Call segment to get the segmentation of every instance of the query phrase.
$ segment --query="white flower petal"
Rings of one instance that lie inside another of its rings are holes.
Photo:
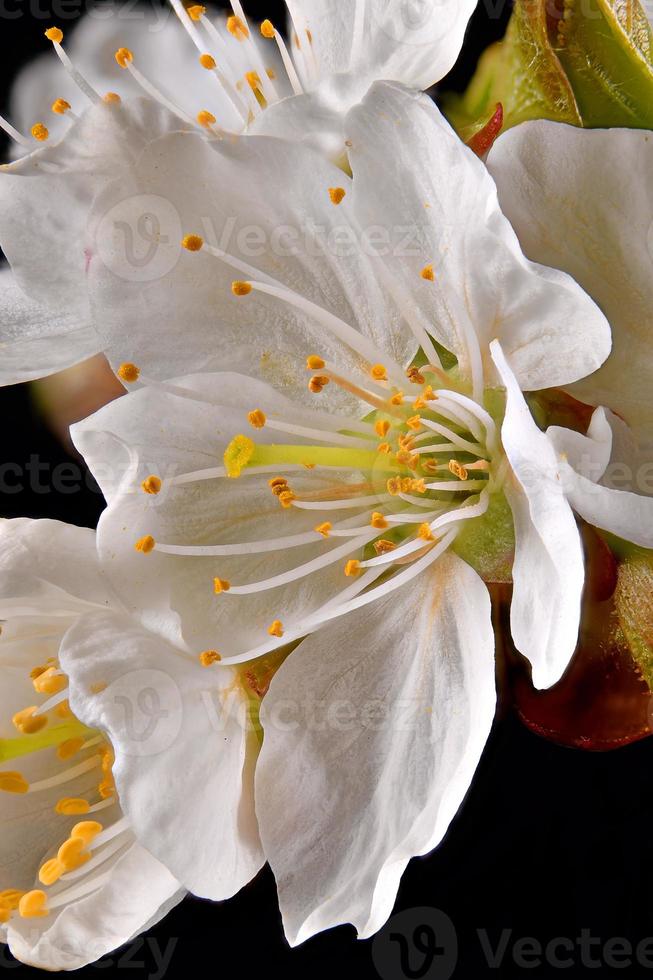
[[[412,585],[333,623],[304,641],[280,668],[262,705],[264,740],[256,776],[256,804],[264,849],[276,877],[286,936],[293,946],[336,924],[353,922],[361,939],[377,932],[392,910],[401,874],[411,857],[428,852],[440,842],[467,791],[491,726],[495,707],[493,642],[488,591],[473,569],[449,553]]]
[[[562,427],[552,426],[547,429],[546,434],[560,456],[564,456],[573,469],[598,483],[603,477],[611,460],[613,444],[613,435],[611,426],[605,409],[599,408],[594,412],[586,435]]]
[[[252,772],[247,750],[256,741],[246,722],[245,699],[229,670],[207,669],[119,614],[108,611],[84,615],[67,633],[61,649],[61,665],[70,678],[70,705],[76,716],[90,726],[108,732],[117,758],[113,770],[121,805],[138,840],[173,873],[184,886],[198,896],[220,900],[232,896],[257,873],[263,862],[254,813]]]
[[[584,581],[583,553],[579,533],[565,491],[561,475],[561,463],[552,444],[537,427],[499,344],[491,344],[492,357],[507,391],[506,413],[502,429],[502,442],[514,476],[513,483],[508,476],[504,489],[513,512],[516,541],[516,551],[513,569],[514,589],[511,610],[512,635],[517,648],[532,664],[534,685],[541,689],[553,685],[562,675],[577,645],[580,617],[580,604]]]
[[[17,286],[10,270],[4,268],[0,273],[0,384],[10,384],[29,380],[62,370],[91,356],[99,351],[100,343],[93,329],[77,317],[68,315],[64,312],[54,313],[27,298]]]
[[[381,224],[390,230],[393,247],[384,259],[387,273],[404,299],[404,309],[460,359],[468,374],[479,347],[488,369],[492,368],[485,349],[492,339],[499,338],[522,389],[535,389],[569,383],[597,369],[610,351],[610,330],[601,312],[570,277],[525,260],[513,230],[500,211],[494,184],[483,163],[460,141],[429,98],[394,84],[376,83],[362,104],[350,112],[347,123],[354,180],[353,202],[361,228]],[[435,282],[421,280],[420,273],[426,264],[433,264]]]
[[[649,438],[653,422],[653,398],[650,380],[653,370],[653,347],[651,341],[653,298],[653,240],[651,221],[653,210],[653,142],[646,131],[618,129],[586,130],[546,120],[522,124],[500,137],[491,152],[487,163],[498,185],[501,205],[516,229],[526,253],[532,258],[570,273],[601,307],[613,329],[613,352],[603,367],[589,378],[573,386],[572,393],[582,400],[611,407],[634,429],[637,437]]]

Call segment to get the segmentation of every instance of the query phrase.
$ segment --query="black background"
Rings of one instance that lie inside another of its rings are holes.
[[[458,938],[458,957],[449,943],[426,974],[418,972],[424,957],[413,949],[413,976],[446,980],[455,962],[454,978],[583,976],[610,973],[653,977],[653,939],[649,963],[623,963],[616,940],[621,936],[634,945],[653,934],[653,741],[646,741],[611,753],[595,754],[557,747],[527,732],[508,711],[496,725],[472,788],[443,845],[432,856],[412,861],[403,877],[395,911],[416,910],[390,928],[412,943],[417,928],[429,922],[423,908],[442,910],[452,922]],[[331,976],[401,980],[409,974],[398,965],[398,940],[357,941],[350,926],[332,930],[291,951],[283,939],[272,874],[266,869],[232,901],[216,905],[188,898],[153,931],[114,956],[80,972],[86,977],[103,977],[119,969],[124,976],[159,978],[157,952],[172,951],[168,978],[197,971],[200,975],[248,980],[269,971],[288,978]],[[34,455],[51,467],[72,461],[43,421],[27,386],[0,389],[1,458],[24,467]],[[0,11],[0,111],[6,112],[7,90],[17,69],[43,48],[43,29],[55,20],[48,0],[1,0]],[[0,493],[0,516],[50,517],[93,527],[102,505],[100,495],[79,487],[73,492],[40,492],[37,484],[16,493]],[[470,75],[481,50],[504,30],[509,9],[488,1],[473,18],[462,58],[444,85],[461,89]],[[514,943],[530,936],[543,945],[558,936],[575,944],[567,966],[514,960]],[[508,936],[507,950],[501,967],[489,967],[478,932],[483,929],[492,948]],[[282,22],[281,3],[245,4],[249,13]],[[17,964],[3,951],[0,967],[16,978],[36,972]],[[6,20],[6,11],[21,14]],[[587,941],[577,943],[584,929]]]

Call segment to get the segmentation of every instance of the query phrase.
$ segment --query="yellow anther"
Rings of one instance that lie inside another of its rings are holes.
[[[76,824],[71,831],[71,839],[76,840],[81,840],[87,848],[92,842],[103,830],[103,825],[96,821],[84,821]]]
[[[29,788],[29,784],[21,773],[14,771],[5,771],[0,773],[0,792],[6,792],[16,794],[24,794],[28,792]]]
[[[206,110],[202,110],[196,115],[196,120],[198,124],[205,128],[209,128],[216,122],[216,118],[210,111]]]
[[[265,19],[262,23],[260,27],[260,31],[263,37],[270,39],[274,39],[276,35],[276,31],[273,24],[269,19]]]
[[[83,839],[70,837],[62,844],[57,853],[57,859],[63,866],[65,872],[72,871],[86,863],[90,858],[90,854],[86,850],[86,845]]]
[[[30,679],[35,680],[49,669],[50,669],[50,665],[41,665],[33,668],[30,672]]]
[[[424,522],[419,528],[418,534],[421,539],[427,541],[433,541],[434,537],[429,524]]]
[[[392,405],[399,406],[403,404],[404,394],[403,392],[399,391],[390,398],[390,402]]]
[[[98,786],[98,792],[102,800],[105,800],[115,795],[115,784],[112,778],[105,778]]]
[[[42,142],[46,141],[49,136],[49,131],[45,125],[41,122],[36,122],[31,128],[31,134],[35,140]]]
[[[333,204],[337,206],[341,204],[344,199],[346,195],[346,190],[341,187],[329,187],[328,190],[329,196]]]
[[[423,494],[427,492],[425,481],[423,478],[409,480],[408,491],[406,492],[413,492]]]
[[[124,69],[127,69],[127,64],[133,61],[133,54],[127,47],[120,47],[115,53],[115,59],[119,66]]]
[[[317,355],[310,355],[307,359],[306,364],[308,370],[314,371],[318,371],[324,369],[325,365],[325,361]]]
[[[68,681],[65,675],[57,673],[56,667],[49,667],[45,670],[32,680],[34,689],[38,693],[52,696],[53,695],[59,693],[67,687]]]
[[[402,448],[397,452],[396,457],[397,460],[401,465],[410,466],[414,463],[414,458],[412,454],[406,448]]]
[[[90,810],[90,803],[86,800],[82,798],[61,798],[54,807],[56,813],[66,816],[83,815],[87,814]]]
[[[40,868],[38,877],[42,885],[49,886],[54,885],[65,871],[65,867],[61,864],[57,858],[49,860]]]
[[[308,387],[309,391],[315,394],[321,393],[324,387],[329,384],[329,378],[325,376],[319,376],[315,375],[309,380]]]
[[[388,493],[393,496],[397,496],[402,490],[402,480],[398,477],[392,477],[387,481],[386,488]]]
[[[377,447],[377,452],[388,455],[391,451],[391,445],[387,442],[381,442]]]
[[[293,502],[296,498],[296,494],[290,489],[286,489],[280,494],[278,498],[282,507],[285,509],[292,507]]]
[[[201,666],[207,668],[221,661],[222,657],[216,650],[208,650],[203,652],[199,655],[199,659]]]
[[[234,15],[227,18],[227,29],[238,41],[243,41],[249,38],[249,30],[239,16]]]
[[[451,458],[448,465],[449,471],[460,480],[463,481],[468,479],[468,471],[462,464]]]
[[[384,529],[389,526],[388,522],[383,514],[379,512],[373,512],[370,523],[373,528],[380,529]]]
[[[204,241],[202,237],[196,234],[191,234],[184,236],[181,243],[183,248],[191,252],[197,252],[201,250],[204,244]]]
[[[424,384],[425,378],[416,366],[414,366],[407,369],[406,374],[407,377],[410,382],[416,384]]]
[[[264,412],[259,408],[248,413],[248,421],[253,428],[260,429],[266,425],[267,418]]]
[[[199,56],[199,63],[203,68],[208,70],[212,70],[216,68],[216,62],[212,55],[204,53]]]
[[[77,738],[67,740],[60,744],[57,749],[57,755],[60,760],[65,761],[71,758],[80,751],[84,744],[84,739],[79,737]]]
[[[245,73],[245,77],[251,89],[255,92],[260,91],[262,87],[260,75],[255,71],[249,71]]]
[[[116,373],[120,380],[127,383],[134,383],[139,379],[140,373],[140,369],[134,364],[130,362],[126,362],[120,365]]]
[[[274,620],[268,629],[268,634],[275,637],[280,638],[282,637],[284,633],[282,621],[278,620]]]
[[[57,98],[51,105],[51,111],[56,114],[63,115],[71,109],[71,105],[65,99],[61,98]]]
[[[0,924],[4,925],[4,924],[8,923],[11,917],[11,910],[7,907],[1,904],[0,905]]]
[[[415,437],[409,434],[405,434],[399,437],[398,441],[401,448],[407,450],[413,450],[415,443]]]
[[[370,374],[372,378],[378,381],[387,381],[387,370],[385,366],[381,364],[377,364],[372,366],[370,370]]]
[[[14,911],[18,909],[21,898],[24,896],[25,892],[15,889],[7,889],[0,892],[0,903],[11,910]]]
[[[103,101],[108,104],[118,104],[122,102],[120,95],[114,92],[107,92],[103,97]]]
[[[360,561],[355,559],[351,559],[346,563],[344,572],[347,577],[354,577],[358,575],[361,570],[360,565]]]
[[[187,12],[191,19],[196,22],[200,20],[203,15],[206,11],[206,7],[202,5],[194,5],[187,8]]]
[[[136,551],[145,554],[149,554],[155,549],[156,543],[155,539],[150,535],[145,535],[136,541],[134,547]]]
[[[432,262],[423,267],[420,274],[423,279],[431,282],[435,281],[435,275],[433,266]]]
[[[389,553],[395,550],[397,546],[394,542],[386,539],[379,539],[374,544],[374,550],[378,556]]]
[[[314,528],[315,532],[321,535],[325,538],[328,538],[330,533],[332,529],[332,522],[325,522],[318,525]]]
[[[64,719],[68,719],[73,717],[68,701],[64,701],[57,705],[55,709],[55,713],[59,718]]]
[[[421,418],[418,413],[417,415],[411,417],[406,420],[406,425],[412,430],[417,431],[421,428],[422,422]]]
[[[249,437],[239,434],[231,441],[224,452],[223,459],[228,478],[238,478],[251,459],[255,451],[255,444]]]
[[[286,478],[282,477],[276,477],[267,482],[272,492],[275,496],[279,496],[280,494],[288,489],[288,482]]]
[[[229,591],[231,587],[231,583],[227,580],[215,577],[213,581],[215,594],[221,594]]]
[[[375,431],[380,438],[384,438],[387,434],[390,429],[390,422],[386,420],[380,420],[375,423]]]
[[[63,40],[63,32],[60,28],[56,27],[50,27],[44,32],[47,39],[54,43],[61,43]]]
[[[238,297],[243,297],[248,295],[252,292],[253,288],[249,282],[243,281],[233,281],[231,288],[233,294]]]
[[[111,746],[105,745],[101,752],[101,766],[104,773],[110,773],[115,760],[115,755]]]
[[[156,495],[161,491],[162,485],[162,479],[155,475],[150,475],[141,483],[142,490],[149,495]]]
[[[270,80],[276,80],[277,76],[275,69],[271,68],[266,68],[266,74]]]
[[[18,911],[20,916],[24,918],[38,918],[48,916],[47,901],[47,897],[44,891],[38,890],[33,890],[23,895],[19,902]]]
[[[47,724],[47,715],[41,715],[36,716],[37,706],[31,706],[15,714],[12,720],[14,725],[20,733],[25,735],[34,734],[42,730]]]

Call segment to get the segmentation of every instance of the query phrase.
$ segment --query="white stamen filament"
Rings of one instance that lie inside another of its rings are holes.
[[[40,705],[34,713],[34,717],[45,714],[64,701],[68,700],[69,694],[69,688],[67,687],[60,692],[52,696]]]
[[[275,28],[274,37],[294,94],[299,95],[304,94],[304,89],[298,75],[290,54],[283,38]]]
[[[352,41],[349,60],[349,70],[355,70],[361,55],[364,33],[366,6],[365,0],[355,0],[354,25],[353,23]]]
[[[38,792],[50,789],[56,787],[72,780],[90,771],[101,763],[101,758],[98,754],[87,759],[75,766],[53,776],[34,782],[29,785],[28,793]]]
[[[53,44],[54,49],[65,69],[75,84],[92,103],[98,103],[102,101],[101,96],[74,66],[60,43],[55,41]]]
[[[457,434],[447,427],[439,423],[422,417],[422,424],[426,427],[436,432],[440,435],[448,439],[461,450],[475,456],[481,456],[485,455],[478,445],[467,440]]]
[[[242,42],[252,57],[256,69],[261,81],[263,95],[269,103],[276,103],[281,99],[273,81],[268,75],[259,50],[257,45],[253,38],[251,30],[240,0],[230,0],[231,6],[234,13],[242,22],[249,36]]]
[[[463,491],[468,492],[484,489],[487,485],[487,481],[459,480],[453,479],[449,481],[442,481],[426,484],[427,489],[440,492],[459,492]]]
[[[31,141],[17,130],[0,114],[0,127],[16,142],[21,145],[29,148],[33,145]]]
[[[94,853],[92,858],[80,867],[61,876],[60,882],[66,882],[74,881],[84,877],[106,862],[111,857],[127,845],[133,843],[133,838],[131,834],[129,839],[125,839],[120,835],[97,853]],[[94,852],[96,848],[96,840],[92,845]]]
[[[375,495],[367,496],[353,497],[345,499],[328,501],[306,501],[299,499],[292,501],[292,506],[308,510],[324,511],[365,507],[369,507],[393,500],[392,495],[379,493]]]
[[[173,114],[182,119],[188,124],[196,129],[196,121],[191,118],[185,111],[180,108],[165,95],[136,68],[132,61],[125,59],[125,66],[135,80],[152,99],[165,107]]]

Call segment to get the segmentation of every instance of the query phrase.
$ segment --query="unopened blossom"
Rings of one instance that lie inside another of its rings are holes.
[[[49,521],[15,520],[0,523],[0,672],[2,680],[0,731],[0,938],[20,961],[50,970],[75,969],[102,957],[160,920],[191,888],[201,896],[224,899],[238,890],[260,867],[261,855],[253,814],[246,757],[249,734],[236,711],[221,720],[224,697],[203,668],[129,619],[99,569],[94,532]],[[226,674],[231,699],[244,700]]]
[[[645,546],[651,545],[651,500],[601,487],[582,473],[586,456],[608,462],[612,437],[606,414],[599,408],[587,434],[538,430],[521,391],[572,383],[599,368],[611,349],[605,317],[570,277],[527,261],[497,203],[495,186],[481,162],[459,142],[430,101],[397,85],[377,84],[346,121],[353,180],[308,148],[261,142],[215,151],[191,135],[168,136],[144,151],[137,183],[115,186],[116,200],[127,190],[158,195],[165,186],[184,222],[186,255],[148,296],[98,264],[96,286],[108,308],[120,297],[126,358],[117,373],[134,391],[74,428],[74,441],[98,476],[108,461],[112,478],[102,481],[108,504],[97,533],[101,565],[129,611],[144,599],[150,628],[196,656],[208,645],[221,654],[209,670],[248,669],[278,654],[266,673],[261,711],[264,739],[256,770],[256,809],[264,852],[276,876],[286,935],[292,945],[341,922],[352,922],[362,937],[372,935],[387,919],[407,860],[439,844],[468,788],[492,722],[495,702],[493,636],[488,592],[478,572],[499,540],[508,541],[506,557],[514,587],[511,614],[514,643],[532,663],[534,682],[544,688],[559,680],[576,646],[584,575],[582,547],[572,507],[593,523]],[[229,215],[245,225],[257,214],[262,230],[282,216],[281,187],[290,187],[304,226],[347,229],[411,227],[411,248],[351,249],[343,256],[322,237],[287,257],[265,250],[253,261],[202,238],[201,216],[219,233]],[[222,369],[160,381],[164,358],[188,364],[188,346],[219,344]],[[192,163],[197,181],[183,180]]]
[[[649,132],[625,129],[585,130],[546,121],[525,123],[502,136],[489,155],[488,165],[498,185],[502,206],[513,223],[526,253],[533,259],[561,269],[574,276],[601,307],[611,324],[613,339],[612,354],[598,371],[571,386],[569,391],[584,402],[605,405],[614,411],[632,433],[633,445],[620,444],[619,462],[630,462],[634,481],[653,444],[653,396],[651,385],[653,366],[653,143]],[[652,493],[650,475],[638,488],[640,492]]]

